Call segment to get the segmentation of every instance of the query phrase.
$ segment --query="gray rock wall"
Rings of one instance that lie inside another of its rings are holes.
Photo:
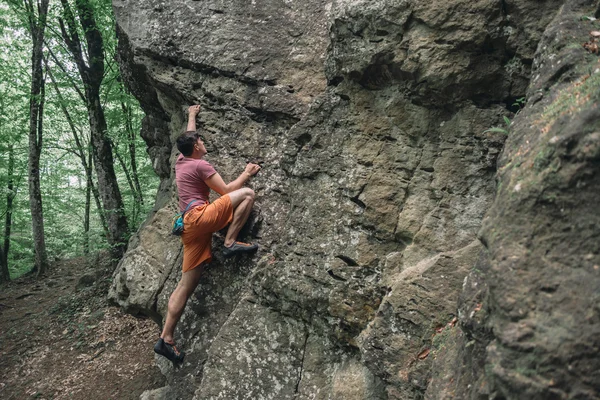
[[[130,243],[128,251],[115,272],[110,298],[130,311],[148,314],[160,322],[166,311],[167,300],[180,275],[181,244],[167,234],[176,203],[172,164],[177,154],[171,143],[183,129],[187,104],[200,103],[203,107],[199,119],[209,153],[206,157],[227,180],[236,177],[249,159],[263,162],[263,169],[251,184],[257,194],[257,205],[244,234],[262,246],[257,256],[224,261],[219,255],[209,266],[178,327],[177,340],[188,354],[181,370],[157,359],[169,382],[168,397],[210,399],[410,399],[461,396],[521,396],[510,372],[521,365],[497,367],[521,354],[496,337],[514,317],[503,301],[508,289],[527,294],[537,278],[505,280],[501,239],[492,239],[499,219],[507,226],[499,237],[513,237],[522,207],[514,203],[514,218],[506,214],[507,202],[494,201],[496,164],[507,135],[485,130],[500,125],[517,97],[533,97],[539,88],[527,88],[532,71],[542,71],[543,52],[535,52],[544,31],[556,15],[563,1],[456,0],[429,2],[399,0],[305,1],[114,1],[123,74],[147,114],[142,132],[161,182],[154,212]],[[527,141],[525,134],[512,136],[516,120],[500,165],[505,165],[517,140]],[[506,169],[500,169],[500,199],[505,189]],[[486,212],[489,216],[479,240],[477,236]],[[457,317],[481,305],[471,318]],[[213,244],[215,250],[223,243],[217,234]],[[530,223],[534,237],[538,219]],[[590,238],[598,231],[589,226]]]
[[[484,220],[480,236],[487,249],[465,281],[459,304],[459,325],[445,329],[434,341],[436,360],[426,398],[434,399],[600,399],[600,315],[598,306],[600,293],[600,162],[600,109],[600,62],[598,56],[585,50],[581,44],[590,40],[589,33],[599,27],[593,16],[600,17],[598,2],[574,1],[565,4],[546,29],[533,62],[532,79],[527,92],[527,105],[512,121],[506,143],[498,163],[498,188],[496,198]]]

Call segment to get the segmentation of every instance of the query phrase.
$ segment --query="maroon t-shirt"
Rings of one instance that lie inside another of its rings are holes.
[[[185,210],[187,206],[191,201],[196,200],[191,207],[192,208],[209,202],[210,189],[204,181],[216,173],[216,171],[207,161],[200,159],[196,159],[179,155],[175,165],[176,181],[179,197],[179,207],[181,211]]]

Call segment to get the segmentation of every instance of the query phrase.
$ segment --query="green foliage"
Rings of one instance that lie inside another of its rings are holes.
[[[505,128],[497,127],[493,127],[484,131],[485,133],[490,132],[501,133],[507,135],[509,134],[509,130],[510,128],[511,122],[509,118],[503,115],[503,119],[506,125],[506,130]]]
[[[517,114],[523,108],[526,103],[526,97],[522,97],[517,99],[516,99],[512,106],[513,107],[517,108]]]
[[[84,228],[86,193],[87,185],[85,172],[73,131],[78,134],[86,160],[90,150],[89,123],[85,105],[80,95],[83,85],[71,56],[66,49],[60,34],[59,19],[62,15],[61,2],[52,2],[50,6],[44,56],[47,61],[47,67],[56,83],[56,90],[49,73],[46,73],[46,103],[44,115],[44,134],[40,170],[47,252],[50,259],[68,258],[84,254],[85,234]],[[14,278],[30,270],[33,265],[33,250],[27,176],[29,106],[31,39],[26,26],[26,15],[18,7],[0,3],[0,247],[4,242],[7,208],[7,194],[14,198],[8,259],[10,274]],[[101,97],[106,116],[109,136],[112,142],[117,178],[123,197],[131,231],[136,231],[153,204],[158,182],[145,150],[145,144],[139,135],[143,114],[136,99],[131,96],[123,85],[115,59],[116,41],[111,1],[106,0],[89,0],[93,9],[104,41],[105,63]],[[90,252],[95,252],[108,246],[98,210],[92,196],[88,239]],[[14,190],[8,191],[8,164],[9,144],[13,145],[15,161]],[[73,126],[69,124],[63,109],[68,110]],[[140,187],[128,183],[135,183],[136,177]],[[134,164],[137,168],[137,176],[133,171]],[[95,174],[92,181],[97,185]]]

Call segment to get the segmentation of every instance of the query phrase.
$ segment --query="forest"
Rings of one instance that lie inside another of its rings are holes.
[[[152,207],[158,182],[139,133],[143,113],[136,99],[128,93],[119,73],[115,24],[110,0],[49,1],[45,0],[8,0],[0,5],[0,282],[5,282],[31,272],[39,276],[48,273],[49,265],[58,260],[91,255],[107,248],[115,261],[122,255],[129,237],[138,227]]]

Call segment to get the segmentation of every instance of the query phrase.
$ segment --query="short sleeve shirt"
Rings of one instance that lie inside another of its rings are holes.
[[[200,159],[196,159],[179,155],[175,167],[176,181],[179,197],[179,207],[182,212],[192,200],[197,200],[191,207],[195,207],[209,202],[210,189],[204,181],[216,173],[216,171],[211,164],[204,160]]]

